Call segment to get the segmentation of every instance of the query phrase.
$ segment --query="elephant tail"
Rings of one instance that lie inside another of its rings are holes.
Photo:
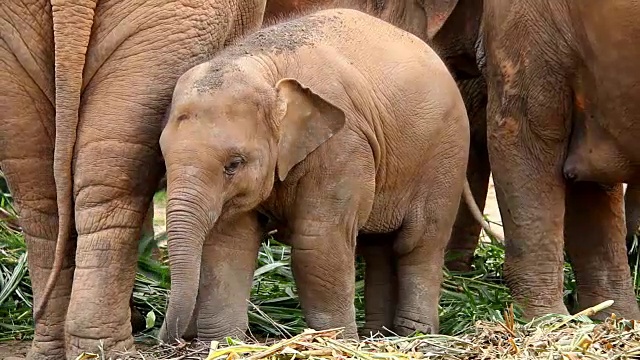
[[[85,58],[90,39],[96,5],[98,0],[51,0],[55,50],[55,107],[56,111],[55,126],[54,174],[59,222],[53,266],[41,298],[34,311],[34,321],[38,320],[45,308],[50,297],[62,268],[73,220],[73,185],[72,164],[78,124]]]
[[[487,234],[501,242],[504,242],[504,238],[502,236],[491,229],[489,223],[485,220],[481,210],[476,203],[470,188],[469,181],[465,178],[463,192],[463,196],[466,203],[469,209],[473,216],[480,224]]]

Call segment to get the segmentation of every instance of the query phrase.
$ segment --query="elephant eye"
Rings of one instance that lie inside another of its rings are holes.
[[[245,162],[245,161],[242,157],[238,156],[231,158],[224,167],[224,171],[227,176],[233,176],[240,168]]]

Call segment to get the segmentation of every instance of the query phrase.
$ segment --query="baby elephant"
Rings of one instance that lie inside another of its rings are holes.
[[[365,281],[370,290],[366,296],[369,328],[388,327],[401,334],[438,331],[438,306],[445,246],[449,238],[463,189],[469,144],[469,127],[463,100],[446,67],[433,50],[416,37],[378,19],[354,10],[337,9],[321,11],[267,27],[222,51],[209,62],[193,67],[178,80],[160,143],[167,170],[168,200],[167,219],[172,291],[160,337],[165,341],[196,335],[203,341],[241,335],[248,327],[247,306],[259,244],[265,233],[265,218],[275,222],[282,240],[292,247],[292,266],[303,311],[308,326],[317,329],[345,327],[345,337],[357,337],[354,303],[356,238],[368,264],[375,271]]]

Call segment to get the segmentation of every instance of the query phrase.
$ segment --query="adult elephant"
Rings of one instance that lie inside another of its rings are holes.
[[[137,245],[142,223],[162,172],[158,143],[163,115],[169,103],[176,79],[187,69],[210,58],[219,48],[261,25],[265,0],[161,0],[147,1],[69,0],[35,1],[3,0],[0,4],[0,114],[0,160],[21,216],[21,224],[26,236],[35,307],[35,335],[29,359],[75,358],[82,351],[96,352],[102,348],[107,355],[116,350],[133,349],[129,304],[136,269]]]
[[[636,2],[616,1],[601,2],[595,1],[543,0],[532,2],[509,0],[484,0],[484,38],[487,55],[488,111],[488,136],[490,160],[507,241],[504,273],[516,300],[525,306],[525,314],[529,317],[546,313],[567,313],[563,300],[563,244],[577,276],[579,308],[585,308],[609,299],[616,301],[602,316],[612,312],[637,320],[640,316],[627,264],[621,181],[638,181],[632,178],[609,179],[609,187],[581,180],[602,180],[586,176],[578,179],[565,164],[571,136],[581,122],[587,121],[604,129],[610,142],[624,149],[629,159],[636,164],[640,158],[640,149],[635,142],[640,134],[639,118],[640,102],[636,91],[640,76],[636,65],[640,50],[635,44],[640,32],[640,7]]]

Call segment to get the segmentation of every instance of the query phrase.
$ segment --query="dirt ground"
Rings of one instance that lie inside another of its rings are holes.
[[[30,348],[31,342],[29,341],[5,341],[0,343],[0,360],[22,359],[25,358],[27,353]]]
[[[0,342],[0,360],[21,360],[25,359],[28,351],[30,349],[31,341],[25,341],[14,340],[10,341],[6,341]],[[154,345],[147,342],[139,342],[135,344],[137,350],[141,351],[145,351],[149,349]]]

